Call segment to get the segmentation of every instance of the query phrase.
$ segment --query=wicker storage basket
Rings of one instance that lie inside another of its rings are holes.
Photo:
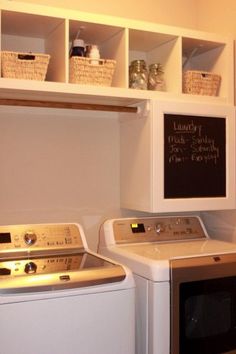
[[[75,56],[70,58],[70,74],[69,79],[70,83],[86,84],[90,85],[111,86],[113,74],[115,69],[116,61],[114,60],[109,60],[99,59],[97,64],[91,64],[92,59],[84,57],[79,57]]]
[[[193,71],[189,70],[184,73],[183,78],[183,93],[202,95],[217,96],[219,90],[221,78],[220,75],[214,74],[209,72],[199,71]]]
[[[50,55],[45,54],[23,53],[18,52],[2,51],[1,54],[1,69],[2,77],[9,78],[22,79],[37,80],[44,81],[46,76]]]

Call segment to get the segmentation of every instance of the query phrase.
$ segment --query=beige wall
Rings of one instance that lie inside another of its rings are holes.
[[[233,35],[236,39],[236,0],[198,0],[198,10],[197,27],[204,30],[217,33]]]
[[[52,6],[65,7],[82,11],[116,16],[149,21],[185,27],[196,28],[196,12],[198,0],[139,0],[141,1],[125,0],[114,1],[108,0],[91,0],[83,1],[73,0],[69,1],[61,0],[24,0],[28,3],[35,3]]]
[[[1,132],[0,149],[0,163],[1,169],[0,182],[0,224],[6,225],[11,224],[46,222],[80,222],[90,236],[89,245],[96,249],[98,225],[107,217],[115,216],[119,211],[119,126],[117,118],[98,113],[93,117],[89,114],[70,110],[55,110],[0,107],[0,128]]]
[[[149,0],[141,1],[127,0],[123,0],[112,2],[109,0],[90,0],[84,1],[72,0],[68,2],[64,0],[24,0],[24,2],[65,8],[88,12],[96,13],[155,22],[170,25],[191,28],[196,28],[202,30],[224,34],[232,34],[236,37],[236,0]],[[21,2],[21,0],[14,0],[17,2]]]

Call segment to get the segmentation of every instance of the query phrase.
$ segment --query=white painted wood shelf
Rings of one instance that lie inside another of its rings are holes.
[[[227,37],[175,27],[171,27],[152,23],[86,13],[64,9],[0,0],[1,38],[0,43],[1,50],[21,52],[46,53],[51,55],[46,79],[44,82],[29,80],[19,80],[0,77],[0,99],[25,99],[66,102],[86,103],[107,105],[128,106],[134,105],[144,100],[155,99],[169,99],[190,100],[214,103],[233,104],[234,99],[233,74],[233,40]],[[116,67],[111,87],[89,86],[69,83],[69,53],[71,44],[79,28],[83,28],[81,35],[86,44],[95,44],[99,46],[101,58],[116,60]],[[145,59],[148,65],[152,63],[159,62],[163,65],[165,73],[165,92],[129,89],[129,63],[135,59]],[[183,71],[187,69],[209,71],[221,75],[221,84],[218,97],[183,94],[182,83]]]

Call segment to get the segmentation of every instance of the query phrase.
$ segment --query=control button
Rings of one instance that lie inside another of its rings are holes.
[[[37,237],[35,233],[33,232],[35,231],[27,231],[24,236],[25,243],[30,246],[31,245],[35,244],[35,243],[37,239]]]
[[[65,238],[65,243],[68,244],[72,244],[72,239],[70,238]]]
[[[164,231],[164,227],[162,223],[159,223],[155,225],[155,229],[157,234],[159,234]]]
[[[192,229],[190,228],[186,228],[186,233],[188,234],[192,234]]]
[[[181,218],[177,218],[175,224],[176,222],[176,226],[177,225],[181,224]]]
[[[36,273],[37,267],[37,265],[33,262],[29,262],[27,263],[26,263],[25,267],[24,271],[25,269],[25,273],[30,274]]]

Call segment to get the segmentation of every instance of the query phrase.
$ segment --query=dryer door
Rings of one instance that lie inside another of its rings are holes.
[[[236,353],[236,254],[228,254],[230,255],[209,256],[175,260],[171,261],[171,354],[217,354]]]

